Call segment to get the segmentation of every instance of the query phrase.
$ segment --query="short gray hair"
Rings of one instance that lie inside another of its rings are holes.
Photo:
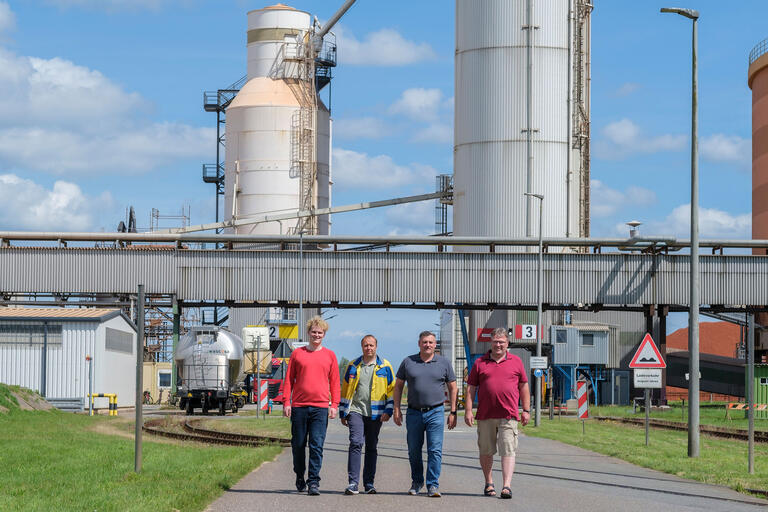
[[[498,327],[492,330],[491,337],[492,339],[498,337],[504,337],[508,342],[509,340],[509,336],[507,328],[502,327]]]
[[[427,330],[420,332],[418,339],[420,341],[425,337],[430,336],[434,337],[436,340],[436,335],[432,332]]]

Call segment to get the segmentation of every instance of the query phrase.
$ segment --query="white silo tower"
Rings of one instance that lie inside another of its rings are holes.
[[[543,195],[543,235],[547,237],[589,237],[589,128],[590,16],[592,5],[585,0],[456,0],[455,97],[453,231],[455,236],[481,236],[514,238],[538,236],[539,200],[523,196],[527,192]],[[469,313],[470,351],[477,355],[488,348],[475,345],[476,328],[506,326],[518,323],[537,323],[532,315],[520,311],[511,317],[497,313],[493,315],[486,312]]]
[[[330,144],[331,123],[329,111],[317,95],[315,83],[315,62],[306,56],[315,54],[306,50],[311,41],[311,14],[280,4],[248,12],[247,48],[248,60],[247,81],[226,110],[225,221],[242,219],[268,213],[307,210],[330,206],[331,185],[330,170],[331,149]],[[267,234],[329,234],[330,221],[327,215],[318,219],[309,218],[234,227],[236,233]]]
[[[523,195],[527,191],[544,195],[544,237],[588,236],[589,60],[589,13],[592,7],[583,0],[456,0],[454,196],[454,235],[461,236],[525,237],[538,235],[538,204]]]

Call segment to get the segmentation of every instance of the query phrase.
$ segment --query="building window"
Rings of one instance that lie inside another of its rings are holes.
[[[46,338],[46,327],[43,323],[35,322],[3,322],[0,326],[0,344],[31,345],[42,345],[46,342],[50,345],[58,345],[62,344],[62,334],[63,330],[61,324],[47,324],[47,341]]]
[[[581,345],[584,346],[594,346],[594,334],[589,333],[585,333],[581,335]]]
[[[761,377],[760,380],[760,385],[763,385],[768,386],[768,377]]]
[[[556,343],[560,343],[563,344],[567,343],[567,331],[563,329],[560,329],[556,330]]]
[[[158,374],[158,388],[167,388],[171,387],[171,371],[159,371]]]

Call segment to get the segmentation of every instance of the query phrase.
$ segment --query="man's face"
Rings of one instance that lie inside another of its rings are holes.
[[[361,343],[362,351],[363,355],[367,358],[369,358],[376,356],[377,343],[375,339],[370,337],[366,337]]]
[[[325,331],[319,326],[314,325],[310,327],[308,332],[309,338],[309,342],[316,346],[320,345],[325,335]]]
[[[420,353],[423,356],[430,356],[434,354],[436,346],[436,340],[435,336],[430,335],[422,337],[419,341],[419,345]]]
[[[506,352],[509,344],[508,339],[502,335],[494,336],[491,341],[491,351],[494,356],[498,357]]]

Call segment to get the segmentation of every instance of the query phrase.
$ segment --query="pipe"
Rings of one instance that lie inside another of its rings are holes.
[[[572,219],[571,213],[572,203],[571,199],[572,191],[572,143],[573,121],[572,109],[573,95],[572,73],[573,59],[573,0],[568,0],[568,25],[567,29],[568,45],[567,70],[567,82],[566,129],[566,238],[571,237],[572,233],[571,227]]]
[[[136,363],[135,410],[135,464],[134,469],[136,473],[140,473],[142,466],[142,433],[143,419],[142,414],[143,390],[143,359],[144,337],[145,328],[144,323],[144,302],[145,296],[143,284],[139,284],[137,295],[137,325],[138,329],[136,347]]]
[[[323,28],[316,34],[315,38],[321,40],[339,20],[355,2],[357,0],[347,0],[338,11],[328,20]]]
[[[533,179],[532,126],[532,33],[533,29],[532,24],[532,0],[527,0],[526,13],[526,90],[526,174],[526,193],[531,194],[533,187],[532,183]],[[528,196],[526,202],[526,237],[532,236],[532,197]]]
[[[43,398],[47,397],[47,382],[46,378],[47,370],[47,363],[48,341],[48,322],[43,322],[43,347],[41,357],[41,393],[40,393]]]

